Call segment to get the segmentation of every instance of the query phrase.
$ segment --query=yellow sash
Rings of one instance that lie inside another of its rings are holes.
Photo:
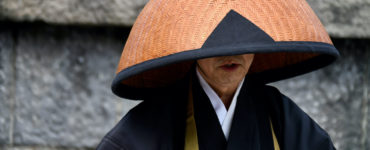
[[[185,150],[199,150],[197,133],[195,121],[194,115],[193,100],[192,91],[190,87],[189,94],[189,99],[187,109],[187,113],[185,138]]]
[[[192,95],[191,84],[190,85],[189,96],[189,100],[187,108],[186,131],[185,129],[185,150],[199,150],[197,133],[195,120],[194,117],[193,97]],[[278,142],[276,137],[275,134],[271,120],[270,121],[270,125],[272,133],[274,146],[274,150],[280,150]]]
[[[271,123],[271,118],[270,120],[270,125],[272,133],[274,146],[274,150],[280,150],[280,146],[279,145],[274,131],[272,121]]]

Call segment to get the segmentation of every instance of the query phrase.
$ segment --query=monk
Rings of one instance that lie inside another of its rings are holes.
[[[117,96],[133,100],[144,100],[140,104],[130,110],[102,140],[96,149],[101,150],[278,150],[336,150],[328,134],[290,99],[281,93],[278,89],[267,84],[313,71],[328,65],[340,56],[319,20],[305,0],[272,0],[268,1],[260,0],[251,1],[241,0],[204,0],[200,1],[178,0],[152,0],[145,6],[132,29],[122,54],[112,86],[112,90]]]

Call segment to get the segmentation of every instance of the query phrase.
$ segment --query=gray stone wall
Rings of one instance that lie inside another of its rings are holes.
[[[368,123],[370,120],[369,104],[370,94],[370,40],[366,40],[334,39],[334,44],[341,53],[341,58],[331,65],[323,69],[301,76],[275,83],[272,84],[279,88],[281,92],[292,98],[297,104],[325,129],[331,136],[338,150],[366,150],[370,149],[370,141],[369,134],[370,126]]]
[[[34,24],[2,24],[8,28],[0,30],[0,50],[1,54],[0,65],[0,113],[0,146],[12,147],[12,145],[21,146],[54,147],[83,148],[94,148],[102,137],[136,102],[122,101],[111,93],[110,86],[125,39],[130,28],[96,28],[53,26]]]
[[[138,13],[143,7],[147,0],[78,0],[0,0],[0,150],[77,150],[94,149],[104,134],[109,131],[124,114],[139,102],[120,99],[111,93],[110,86],[125,40]],[[338,150],[370,150],[369,125],[370,117],[369,107],[370,101],[370,0],[327,0],[321,1],[307,0],[322,21],[342,55],[335,63],[323,69],[298,77],[271,84],[277,87],[300,106],[330,134]]]
[[[14,41],[12,36],[12,32],[10,31],[1,30],[0,33],[0,144],[3,145],[11,142],[10,140],[12,135],[9,131],[13,130],[13,118],[11,114],[13,114],[13,101],[10,100],[14,98],[14,82],[15,78],[14,73],[14,53],[13,49]]]
[[[140,11],[149,0],[66,0],[0,0],[0,19],[9,19],[15,21],[42,21],[54,24],[73,24],[96,25],[100,25],[104,24],[109,25],[132,25]],[[345,37],[370,38],[370,0],[307,0],[307,1],[322,21],[328,31],[332,36],[341,37]]]
[[[107,24],[124,25],[128,26],[133,24],[137,16],[148,0],[75,0],[0,0],[0,19],[10,19],[14,21],[42,21],[55,24],[75,24],[96,25]]]
[[[12,150],[51,149],[49,150],[93,149],[105,133],[109,131],[124,114],[139,102],[120,99],[111,93],[110,86],[129,28],[108,27],[59,26],[36,23],[2,23],[6,28],[0,28],[0,145],[0,149]],[[368,111],[370,87],[370,39],[334,39],[334,43],[343,56],[332,65],[321,70],[291,79],[278,82],[273,84],[300,106],[330,134],[338,150],[364,150],[370,148],[369,129],[370,112]]]
[[[343,37],[362,38],[370,38],[370,0],[307,0],[318,16],[331,36],[340,37],[345,38]]]

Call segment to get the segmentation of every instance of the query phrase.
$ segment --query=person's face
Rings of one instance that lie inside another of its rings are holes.
[[[242,54],[244,55],[224,56],[218,57],[214,57],[202,59],[197,60],[197,64],[200,72],[207,82],[212,82],[212,83],[225,85],[230,84],[237,84],[244,78],[248,71],[252,63],[254,56],[254,54]]]

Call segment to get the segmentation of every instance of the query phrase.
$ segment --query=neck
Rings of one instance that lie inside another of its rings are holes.
[[[239,84],[240,83],[230,84],[219,84],[210,82],[206,80],[208,83],[217,94],[220,98],[224,104],[226,108],[227,109],[228,109],[231,103],[237,88]]]
[[[241,81],[237,82],[222,83],[213,81],[214,80],[210,80],[202,73],[204,72],[199,71],[200,74],[203,78],[210,86],[216,93],[219,96],[226,108],[227,109],[228,109],[231,103],[235,93]]]

